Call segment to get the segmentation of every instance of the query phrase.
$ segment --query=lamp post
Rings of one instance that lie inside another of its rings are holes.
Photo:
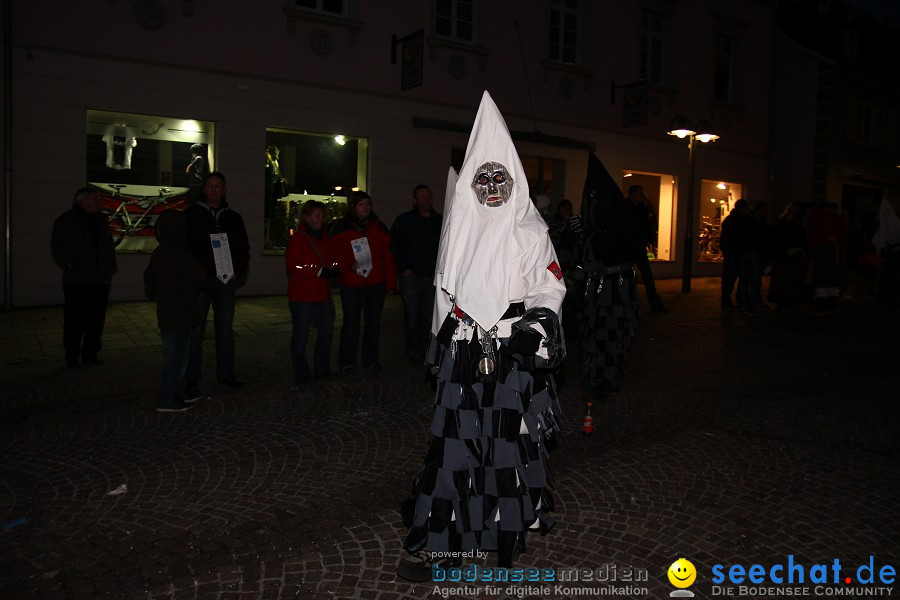
[[[691,289],[691,281],[692,277],[694,224],[693,219],[695,196],[695,154],[696,140],[705,143],[716,140],[720,137],[715,134],[711,123],[705,119],[698,122],[696,128],[692,126],[690,120],[684,114],[679,114],[672,121],[668,135],[676,136],[680,139],[688,138],[689,148],[689,176],[686,209],[686,219],[685,232],[682,251],[683,256],[682,281],[682,293],[689,293]]]

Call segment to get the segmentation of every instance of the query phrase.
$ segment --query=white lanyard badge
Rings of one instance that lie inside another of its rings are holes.
[[[355,268],[355,272],[364,278],[368,276],[372,270],[372,257],[368,237],[363,237],[351,241],[351,246],[353,251],[356,264]]]
[[[223,283],[226,283],[234,277],[234,272],[227,233],[215,233],[210,235],[211,244],[215,263],[217,279]]]

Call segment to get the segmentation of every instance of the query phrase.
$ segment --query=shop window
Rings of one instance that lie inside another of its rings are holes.
[[[552,61],[570,65],[577,65],[579,61],[579,25],[580,11],[579,0],[550,0],[548,59]]]
[[[674,217],[674,202],[675,188],[673,175],[652,173],[630,170],[625,170],[623,178],[623,193],[634,202],[640,202],[641,194],[637,193],[636,188],[641,188],[646,209],[641,208],[642,221],[641,226],[645,240],[648,257],[651,261],[673,261],[672,245]]]
[[[550,217],[551,208],[547,203],[548,200],[554,205],[563,198],[565,191],[565,161],[561,159],[521,155],[521,159],[527,180],[531,197],[536,200],[538,196],[542,196],[546,199],[536,202],[545,219]]]
[[[435,6],[435,31],[436,35],[458,41],[472,43],[475,39],[475,21],[474,0],[437,0]]]
[[[158,215],[166,209],[182,210],[202,196],[203,177],[213,168],[214,123],[176,117],[155,116],[93,110],[88,110],[86,117],[86,181],[99,192],[101,211],[107,215],[110,229],[119,252],[151,252],[157,245],[153,229]]]
[[[264,252],[282,253],[298,222],[303,202],[314,199],[326,203],[326,223],[342,217],[346,209],[347,197],[352,191],[367,188],[367,167],[368,139],[336,134],[302,132],[271,128],[266,130],[264,206]]]
[[[736,201],[742,197],[742,188],[741,184],[703,179],[701,183],[699,214],[698,247],[698,261],[703,262],[719,262],[723,260],[720,248],[721,223],[728,216]]]
[[[565,190],[565,177],[566,167],[565,160],[553,158],[524,155],[519,155],[522,163],[528,185],[531,198],[535,199],[539,196],[543,196],[551,203],[539,206],[544,217],[549,219],[552,209],[564,198]],[[461,169],[465,155],[465,148],[457,147],[451,149],[450,164],[458,173]]]

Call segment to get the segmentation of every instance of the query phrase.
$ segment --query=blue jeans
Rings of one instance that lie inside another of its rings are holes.
[[[360,337],[361,317],[365,318],[362,339],[362,362],[364,367],[370,367],[378,362],[380,339],[380,321],[385,299],[385,286],[381,284],[365,287],[355,287],[341,286],[340,290],[343,316],[338,357],[338,363],[341,368],[355,366]]]
[[[404,307],[405,344],[404,353],[411,358],[418,358],[424,355],[428,346],[432,314],[435,298],[435,288],[433,284],[433,275],[427,276],[413,274],[399,277],[399,285]]]
[[[234,376],[235,352],[233,325],[235,310],[235,289],[232,284],[217,283],[211,292],[199,291],[199,305],[202,321],[192,329],[189,361],[185,381],[194,386],[200,382],[202,367],[202,348],[207,317],[211,305],[213,310],[217,367],[217,376],[219,380]]]
[[[161,407],[172,404],[185,389],[185,383],[184,376],[187,369],[190,351],[190,346],[192,331],[191,327],[186,329],[161,330],[161,335],[163,347],[163,361],[160,385],[160,389],[157,406]]]
[[[317,375],[324,374],[329,371],[330,357],[333,333],[334,314],[332,300],[321,302],[310,302],[288,301],[292,319],[291,356],[295,380],[310,377],[309,365],[305,357],[305,353],[310,326],[315,326],[318,332],[314,351],[314,368]]]

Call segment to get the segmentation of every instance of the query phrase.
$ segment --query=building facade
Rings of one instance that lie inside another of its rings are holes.
[[[303,200],[322,198],[337,215],[350,188],[370,192],[376,211],[387,224],[410,207],[413,186],[428,183],[441,210],[448,164],[459,166],[482,91],[488,90],[504,114],[526,168],[532,195],[571,199],[578,211],[589,151],[594,151],[623,189],[641,184],[658,219],[653,269],[658,278],[679,276],[684,259],[694,261],[694,275],[718,275],[717,228],[735,199],[769,200],[774,6],[767,0],[644,0],[628,3],[578,0],[408,0],[386,3],[373,0],[274,0],[210,3],[199,0],[115,0],[87,3],[10,0],[4,99],[11,115],[2,125],[8,142],[4,201],[8,222],[3,288],[8,307],[61,303],[60,275],[49,255],[49,234],[55,217],[69,207],[73,191],[88,182],[99,190],[119,247],[119,269],[110,292],[114,300],[142,299],[142,273],[153,245],[152,222],[160,210],[194,201],[202,175],[213,168],[227,174],[227,201],[245,218],[252,246],[251,274],[244,295],[281,294],[285,288],[282,250]],[[687,140],[665,135],[676,115],[712,122],[721,139],[695,148],[695,198],[688,198],[690,167]],[[686,258],[682,248],[690,202],[694,248]]]
[[[900,8],[893,3],[870,3],[846,0],[788,0],[780,4],[775,49],[778,60],[773,75],[773,89],[780,100],[772,108],[772,130],[782,136],[795,138],[790,144],[774,146],[772,151],[774,205],[784,206],[791,201],[831,202],[839,206],[853,234],[863,239],[870,239],[881,202],[887,201],[900,210],[900,59],[895,40],[900,30]]]

